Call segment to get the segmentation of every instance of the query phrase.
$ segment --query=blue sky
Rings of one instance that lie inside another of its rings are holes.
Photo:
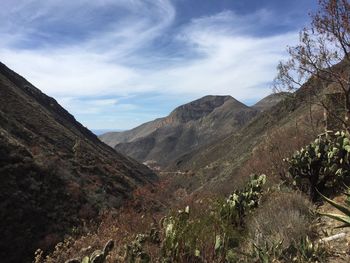
[[[271,82],[276,74],[276,66],[279,60],[286,58],[286,46],[295,44],[298,40],[298,31],[309,22],[308,12],[315,10],[317,0],[113,0],[1,0],[0,17],[0,60],[26,78],[45,93],[55,98],[81,122],[90,129],[128,129],[150,120],[167,115],[174,107],[208,94],[219,95],[230,95],[246,103],[251,104],[271,93]]]

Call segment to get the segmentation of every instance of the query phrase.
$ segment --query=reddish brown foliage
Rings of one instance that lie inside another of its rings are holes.
[[[270,184],[276,183],[280,182],[280,178],[285,178],[285,174],[287,170],[287,164],[282,160],[291,156],[294,152],[310,142],[314,137],[313,132],[306,133],[306,129],[300,129],[296,126],[294,127],[287,127],[278,129],[267,134],[265,138],[254,150],[251,157],[242,168],[240,172],[241,177],[247,176],[250,174],[260,174],[262,173],[268,175]]]

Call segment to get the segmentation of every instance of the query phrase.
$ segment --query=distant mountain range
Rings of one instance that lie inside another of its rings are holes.
[[[124,130],[110,129],[91,129],[91,130],[94,134],[98,136],[101,135],[102,135],[109,132],[121,132]]]
[[[102,142],[91,132],[79,123],[52,98],[45,95],[22,77],[0,63],[0,211],[0,230],[1,234],[0,247],[0,254],[1,262],[31,262],[35,249],[49,247],[60,241],[64,234],[70,232],[73,227],[79,225],[79,220],[95,218],[100,211],[120,206],[125,199],[129,197],[132,190],[141,185],[157,180],[157,176],[145,166],[128,157],[121,155]]]
[[[251,107],[247,106],[230,96],[207,96],[181,106],[172,111],[169,116],[152,121],[141,125],[131,130],[122,132],[111,132],[98,136],[102,141],[113,147],[118,151],[132,157],[141,162],[155,162],[161,166],[166,167],[182,155],[193,150],[218,140],[223,137],[239,130],[261,112],[266,111],[283,99],[287,95],[283,93],[270,95]]]

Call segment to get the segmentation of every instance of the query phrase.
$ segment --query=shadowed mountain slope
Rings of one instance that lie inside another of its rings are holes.
[[[28,262],[24,259],[31,258],[37,247],[47,248],[53,245],[70,229],[79,223],[78,218],[92,219],[102,210],[120,206],[124,199],[129,197],[132,190],[139,185],[150,183],[158,178],[146,167],[133,160],[118,153],[103,143],[91,132],[79,123],[52,98],[45,95],[22,77],[0,63],[0,207],[1,211],[0,226],[2,237],[0,244],[0,257],[3,262]]]

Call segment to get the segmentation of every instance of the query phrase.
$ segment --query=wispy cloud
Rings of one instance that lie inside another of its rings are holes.
[[[243,101],[257,100],[270,92],[269,82],[273,79],[277,62],[285,56],[285,46],[297,40],[297,32],[287,32],[263,35],[258,31],[275,23],[272,12],[264,9],[247,15],[240,15],[232,11],[225,11],[193,19],[189,22],[180,25],[176,24],[177,11],[171,1],[165,0],[139,0],[59,1],[47,0],[16,1],[16,5],[9,0],[3,3],[8,6],[7,11],[0,9],[0,21],[4,26],[0,30],[0,60],[24,76],[39,88],[48,94],[55,97],[82,122],[92,128],[127,128],[163,114],[164,108],[157,114],[153,112],[146,114],[141,103],[136,100],[131,103],[119,102],[128,97],[137,97],[141,94],[157,94],[161,97],[176,96],[184,99],[191,99],[209,94],[229,94]],[[133,115],[126,123],[115,123],[112,119],[121,119],[117,114]],[[165,37],[168,48],[167,53],[163,52],[164,47],[159,48]]]

